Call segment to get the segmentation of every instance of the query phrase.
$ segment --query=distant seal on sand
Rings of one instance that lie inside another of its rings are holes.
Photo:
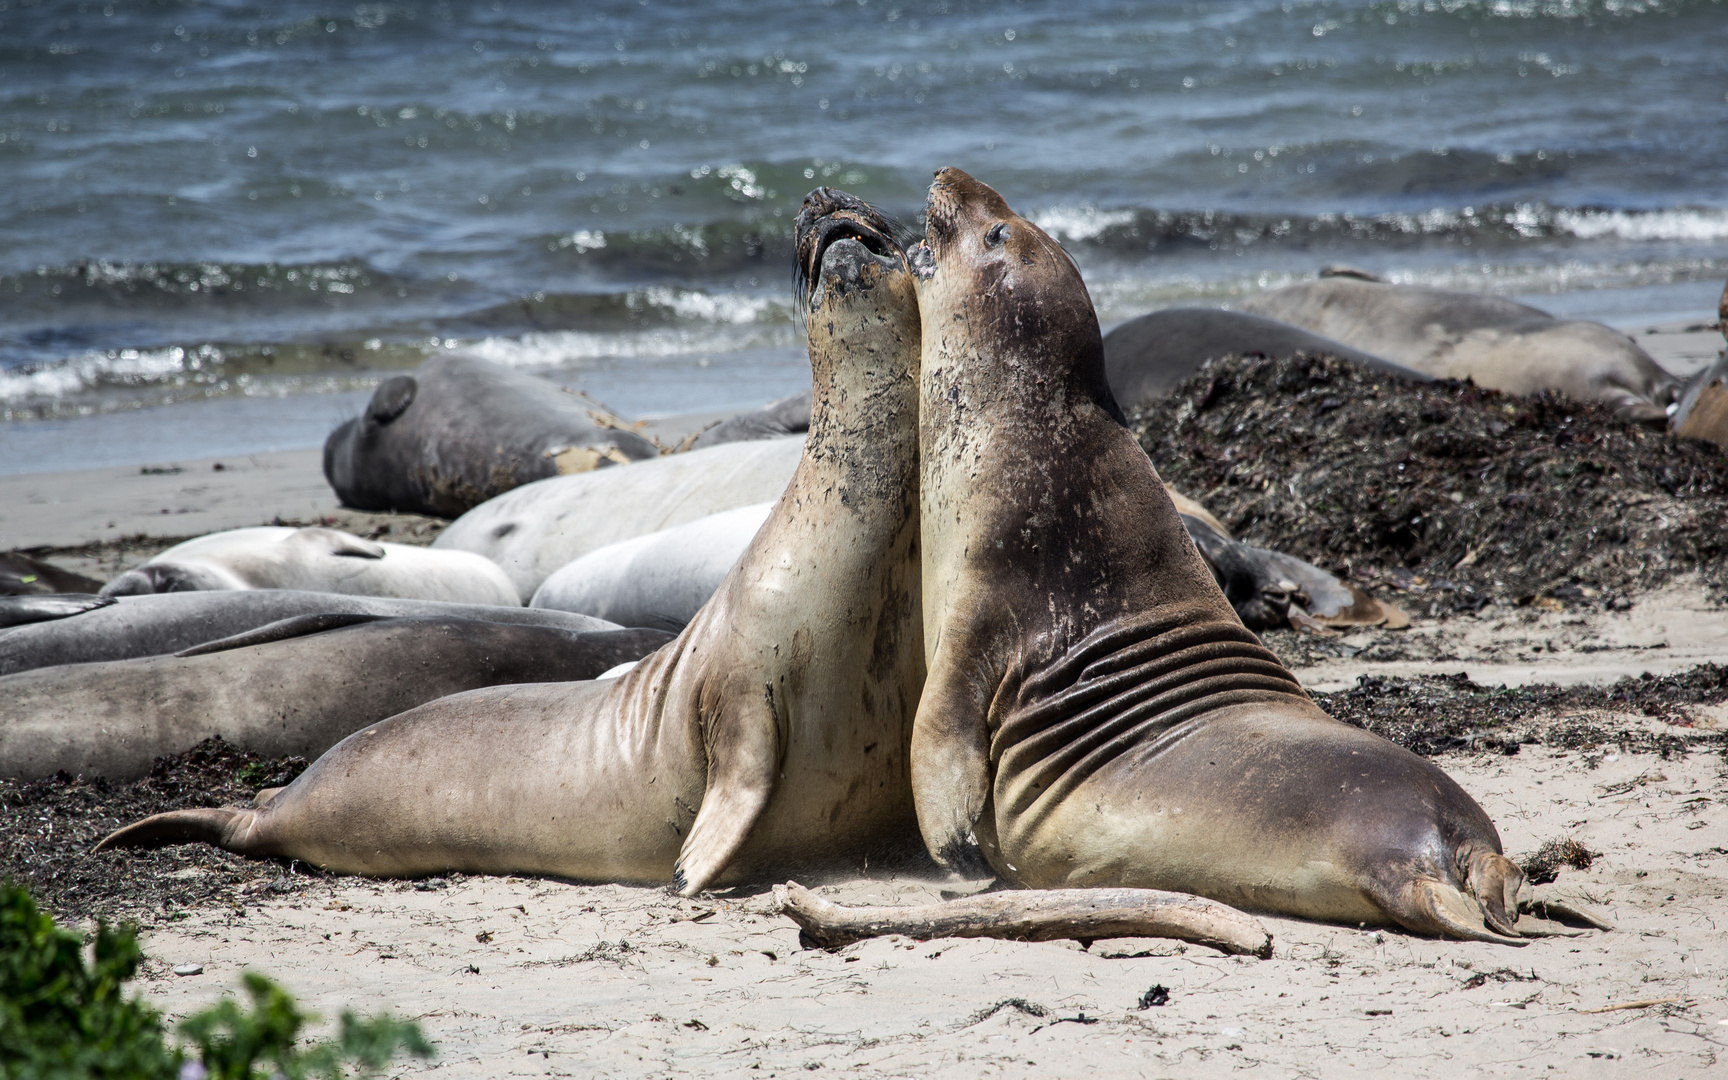
[[[265,526],[216,532],[181,543],[113,579],[100,591],[104,597],[205,590],[289,589],[477,604],[516,606],[522,601],[504,572],[487,558],[459,551],[435,551],[417,546],[369,541],[338,530],[319,527],[298,528]]]
[[[1321,626],[1384,626],[1393,630],[1409,626],[1409,617],[1392,604],[1382,602],[1316,566],[1282,552],[1256,547],[1236,540],[1214,519],[1195,518],[1180,496],[1171,491],[1176,510],[1214,578],[1244,625],[1252,630],[1290,627],[1315,629],[1303,621],[1309,619]]]
[[[1391,284],[1358,271],[1342,270],[1315,281],[1296,284],[1248,298],[1237,305],[1243,311],[1289,323],[1436,378],[1473,379],[1479,386],[1520,395],[1556,390],[1578,401],[1602,401],[1624,418],[1645,423],[1664,423],[1681,392],[1681,381],[1661,367],[1630,338],[1597,322],[1560,320],[1540,310],[1505,299],[1420,286]]]
[[[803,434],[808,431],[811,407],[811,391],[804,390],[765,405],[761,408],[740,413],[698,433],[691,441],[690,449],[700,449],[732,442],[757,440]]]
[[[0,553],[0,596],[13,596],[55,594],[85,594],[98,592],[103,582],[61,568],[18,551]]]
[[[921,535],[928,676],[910,744],[913,788],[921,831],[932,855],[945,866],[990,870],[1021,887],[1132,886],[1192,892],[1238,906],[1344,923],[1395,923],[1426,933],[1514,943],[1521,870],[1503,855],[1493,823],[1460,787],[1431,763],[1320,711],[1285,667],[1242,626],[1204,565],[1145,454],[1124,426],[1106,382],[1098,324],[1079,271],[1059,246],[988,187],[957,169],[938,172],[927,202],[928,239],[912,252],[924,335],[920,402]]]
[[[340,425],[327,438],[324,449],[324,474],[345,505],[364,510],[398,510],[453,518],[496,494],[530,481],[658,456],[657,446],[611,418],[594,403],[550,383],[474,357],[456,354],[432,357],[411,375],[398,375],[381,382],[363,414]]]
[[[917,557],[917,309],[903,256],[880,215],[845,194],[820,189],[807,198],[797,223],[797,251],[809,280],[807,321],[815,394],[810,435],[796,473],[747,552],[713,599],[679,637],[616,680],[492,689],[444,698],[347,738],[259,808],[188,810],[152,817],[109,836],[102,847],[202,840],[251,855],[285,855],[336,870],[384,876],[448,871],[543,873],[590,881],[672,882],[686,896],[716,883],[813,861],[842,862],[916,841],[904,741],[922,679]]]
[[[1156,311],[1118,325],[1102,340],[1109,385],[1119,404],[1128,409],[1139,408],[1167,394],[1209,360],[1229,356],[1258,356],[1280,359],[1303,353],[1313,355],[1326,354],[1415,382],[1429,381],[1429,376],[1358,349],[1271,318],[1219,309],[1188,307]]]
[[[678,526],[594,550],[555,571],[534,593],[529,607],[576,612],[627,625],[680,631],[710,598],[749,545],[773,509],[774,503],[761,503],[715,514]]]
[[[593,632],[623,628],[606,620],[560,611],[339,594],[283,589],[181,592],[112,598],[63,596],[0,598],[0,676],[42,667],[110,661],[169,654],[302,616],[359,614],[387,618],[449,618],[557,628],[570,632]],[[60,601],[58,611],[36,612],[37,618],[8,624],[8,606],[18,604],[44,605]]]
[[[383,619],[353,615],[302,616],[259,636],[265,643],[246,644],[252,635],[204,646],[197,656],[166,656],[38,669],[0,678],[0,776],[30,780],[62,771],[120,781],[145,776],[156,757],[180,752],[213,735],[266,756],[315,756],[359,729],[435,698],[486,686],[593,678],[616,664],[639,658],[669,640],[663,632],[633,629],[580,634],[556,628],[444,618]],[[319,632],[320,626],[360,621]]]
[[[553,571],[600,547],[679,525],[718,512],[778,499],[804,452],[801,436],[726,444],[638,463],[627,468],[538,481],[502,494],[457,519],[433,542],[432,551],[468,551],[487,557],[501,567],[526,603]]]

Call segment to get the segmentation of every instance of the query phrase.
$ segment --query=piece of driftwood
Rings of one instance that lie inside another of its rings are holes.
[[[915,907],[845,907],[823,899],[793,881],[773,888],[776,902],[819,947],[836,948],[871,937],[897,934],[919,940],[941,937],[985,937],[1027,941],[1071,939],[1083,941],[1124,937],[1170,938],[1211,947],[1227,954],[1271,957],[1273,937],[1258,920],[1232,907],[1192,895],[1155,890],[1123,888],[1003,891]]]

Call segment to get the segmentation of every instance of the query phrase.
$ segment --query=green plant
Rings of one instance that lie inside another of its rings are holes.
[[[82,937],[57,926],[20,885],[0,882],[0,1080],[97,1080],[109,1077],[174,1080],[254,1080],[279,1076],[294,1080],[343,1077],[346,1064],[369,1073],[386,1066],[400,1050],[424,1058],[434,1052],[415,1023],[383,1015],[362,1018],[344,1010],[336,1038],[297,1049],[300,1031],[316,1017],[301,1012],[288,992],[261,974],[247,971],[241,978],[252,1007],[248,1009],[228,997],[191,1015],[178,1026],[181,1046],[167,1044],[160,1014],[139,997],[126,997],[123,984],[135,976],[143,957],[133,928],[98,925],[90,964],[85,963]]]

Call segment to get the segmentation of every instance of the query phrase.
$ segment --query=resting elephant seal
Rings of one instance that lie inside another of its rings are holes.
[[[949,168],[938,172],[927,202],[928,239],[912,252],[923,331],[920,416],[921,532],[927,678],[911,741],[912,780],[919,825],[932,856],[946,866],[991,870],[1013,884],[1036,887],[1129,886],[1192,892],[1238,906],[1345,923],[1397,923],[1419,932],[1512,942],[1521,871],[1505,857],[1490,818],[1444,772],[1400,747],[1329,717],[1240,623],[1204,565],[1145,454],[1125,427],[1106,383],[1098,324],[1081,274],[1060,246],[971,175]]]
[[[557,628],[572,633],[622,629],[606,620],[560,611],[351,595],[283,589],[184,592],[110,598],[91,597],[0,598],[0,676],[47,666],[119,660],[172,653],[302,616],[357,614],[383,618],[438,617]],[[39,608],[53,601],[75,601],[52,613],[36,610],[39,619],[5,628],[8,605],[30,603]]]
[[[203,839],[246,854],[289,856],[335,870],[384,876],[449,871],[543,873],[590,881],[672,882],[687,896],[716,882],[813,861],[838,862],[916,841],[904,743],[922,679],[917,554],[917,309],[904,259],[880,216],[850,196],[820,188],[808,198],[797,222],[797,251],[808,278],[807,317],[814,395],[810,436],[792,482],[721,590],[679,637],[619,678],[598,682],[488,689],[443,699],[351,735],[259,808],[180,811],[147,819],[110,836],[102,847]]]
[[[1436,378],[1472,379],[1480,386],[1522,396],[1553,389],[1579,401],[1601,401],[1629,420],[1662,424],[1681,393],[1681,383],[1627,336],[1596,322],[1560,320],[1535,308],[1501,298],[1409,285],[1394,285],[1352,270],[1248,298],[1237,305],[1241,310],[1292,324]]]
[[[1108,382],[1117,401],[1126,409],[1137,409],[1162,397],[1208,361],[1226,356],[1258,356],[1281,359],[1300,354],[1326,354],[1415,382],[1429,381],[1430,377],[1372,354],[1270,318],[1219,309],[1190,307],[1160,310],[1120,324],[1102,339]]]
[[[592,551],[554,572],[534,594],[529,607],[580,613],[628,625],[680,631],[715,592],[773,510],[773,503],[762,503],[723,512]]]
[[[67,570],[17,551],[0,553],[0,596],[16,596],[94,593],[101,588],[102,582]]]
[[[445,529],[433,543],[432,551],[469,551],[489,558],[504,570],[525,603],[555,570],[593,550],[727,510],[778,499],[801,459],[803,438],[791,437],[728,444],[668,456],[623,468],[544,480],[509,491],[468,512]]]
[[[738,414],[700,432],[691,440],[690,449],[701,449],[733,442],[758,440],[803,434],[808,431],[811,411],[811,391],[804,390],[756,409]]]
[[[212,735],[267,756],[316,756],[359,729],[435,698],[486,686],[593,678],[616,664],[634,660],[665,643],[669,635],[649,629],[580,633],[546,626],[512,625],[451,618],[379,618],[353,614],[342,616],[301,616],[260,644],[217,642],[190,656],[166,656],[38,669],[0,678],[0,777],[31,779],[63,771],[121,781],[146,775],[156,757],[183,751]],[[294,636],[296,625],[314,632]]]
[[[119,575],[102,588],[101,596],[119,596],[203,590],[287,589],[518,607],[522,601],[501,568],[486,558],[459,551],[435,551],[411,545],[373,542],[338,530],[319,527],[300,528],[264,526],[213,533],[173,546],[136,568]]]
[[[340,425],[327,438],[324,449],[324,474],[345,505],[366,510],[398,510],[453,518],[498,493],[530,481],[658,456],[658,448],[584,399],[553,384],[477,358],[455,354],[430,358],[412,374],[388,378],[378,387],[363,414]]]

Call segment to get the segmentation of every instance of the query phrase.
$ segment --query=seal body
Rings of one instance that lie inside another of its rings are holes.
[[[395,510],[453,518],[495,495],[530,481],[654,457],[659,453],[653,443],[620,424],[595,404],[552,383],[477,358],[458,354],[435,356],[410,375],[393,376],[378,387],[363,414],[340,425],[327,438],[324,450],[324,474],[345,505],[365,510]]]
[[[1227,356],[1256,356],[1284,358],[1300,354],[1326,354],[1413,381],[1428,381],[1429,376],[1346,344],[1264,316],[1218,309],[1186,307],[1156,311],[1116,326],[1103,340],[1107,378],[1115,398],[1126,409],[1136,409],[1161,397],[1200,368],[1206,361]]]
[[[811,405],[811,391],[805,390],[769,403],[761,408],[743,412],[695,434],[690,441],[691,449],[700,449],[732,442],[757,440],[804,434],[809,428]]]
[[[741,560],[683,634],[620,677],[596,682],[496,688],[449,697],[374,725],[341,742],[261,808],[182,811],[145,820],[110,837],[105,846],[205,839],[244,853],[286,855],[345,872],[410,875],[441,871],[549,873],[588,881],[672,881],[686,895],[716,882],[812,862],[843,861],[915,843],[905,745],[923,676],[917,554],[917,308],[904,258],[880,217],[853,198],[821,189],[808,198],[798,223],[799,251],[810,281],[808,319],[814,391],[810,433],[795,474]]]
[[[41,667],[119,660],[173,653],[297,617],[320,615],[365,615],[379,618],[438,617],[557,628],[574,633],[622,629],[605,620],[559,611],[338,594],[284,589],[182,592],[110,598],[82,597],[97,604],[79,603],[37,620],[7,628],[0,624],[0,677]],[[0,615],[7,602],[0,599]]]
[[[62,771],[122,781],[146,775],[156,757],[182,751],[213,735],[266,756],[316,756],[355,731],[427,701],[483,686],[592,678],[619,663],[637,659],[666,642],[667,634],[649,630],[576,632],[544,626],[512,625],[451,618],[396,618],[184,657],[166,656],[43,668],[0,678],[0,777],[32,779]]]
[[[771,502],[730,510],[592,551],[554,572],[535,592],[529,607],[576,612],[627,625],[680,631],[715,592],[736,561],[741,557],[774,507]]]
[[[1602,401],[1627,420],[1662,424],[1681,393],[1681,383],[1625,335],[1597,322],[1559,320],[1537,309],[1505,299],[1410,285],[1398,285],[1347,273],[1289,286],[1249,298],[1238,305],[1244,311],[1289,323],[1436,378],[1472,379],[1480,386],[1520,395],[1557,390],[1578,401]]]
[[[467,551],[487,557],[503,569],[525,603],[555,570],[595,549],[676,526],[725,510],[777,500],[793,474],[803,453],[803,438],[795,437],[731,443],[643,462],[630,467],[543,480],[509,491],[468,512],[445,529],[433,543],[433,551]]]
[[[1195,547],[1144,452],[1124,428],[1106,382],[1097,320],[1077,269],[1057,244],[976,179],[946,168],[930,188],[927,243],[913,252],[924,337],[920,380],[921,512],[927,677],[912,741],[913,788],[920,828],[933,857],[948,866],[983,868],[1023,886],[1131,886],[1188,891],[1246,907],[1343,922],[1391,922],[1429,933],[1512,941],[1519,870],[1505,857],[1488,816],[1442,771],[1396,746],[1330,719],[1236,617]]]
[[[212,533],[169,548],[139,567],[117,576],[100,590],[104,597],[207,590],[287,589],[518,607],[522,600],[498,566],[486,558],[459,551],[434,551],[416,546],[373,542],[341,531],[321,527],[299,528],[265,526]]]

